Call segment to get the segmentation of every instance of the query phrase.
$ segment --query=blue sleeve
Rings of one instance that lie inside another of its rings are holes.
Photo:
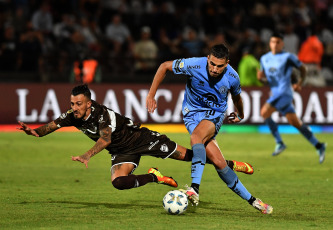
[[[295,56],[297,55],[291,54],[290,53],[288,60],[294,67],[299,68],[302,64],[302,62]]]
[[[238,74],[236,74],[235,77],[231,77],[230,80],[231,78],[230,85],[231,85],[230,90],[231,95],[235,96],[241,93],[241,89],[240,80]]]
[[[191,70],[188,69],[188,66],[194,65],[192,64],[196,62],[196,59],[194,58],[188,58],[184,59],[177,59],[173,61],[173,67],[172,65],[173,73],[175,74],[192,75],[191,72],[192,74]]]

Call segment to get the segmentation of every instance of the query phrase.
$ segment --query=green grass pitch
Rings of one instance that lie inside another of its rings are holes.
[[[206,166],[200,191],[200,204],[198,208],[191,207],[182,215],[177,216],[167,215],[162,206],[163,196],[173,188],[153,183],[135,189],[120,191],[114,189],[110,181],[110,156],[105,150],[91,159],[88,170],[82,163],[71,161],[71,155],[80,155],[92,146],[93,142],[81,133],[55,133],[42,138],[27,136],[23,133],[16,132],[12,133],[0,133],[0,229],[333,229],[333,134],[317,134],[319,139],[328,143],[325,163],[320,165],[314,148],[300,135],[282,135],[288,148],[280,155],[272,158],[271,153],[275,145],[272,136],[264,134],[219,134],[217,139],[225,158],[249,162],[255,167],[254,175],[237,174],[241,181],[253,195],[272,205],[274,209],[273,215],[264,215],[257,211],[236,195],[221,181],[211,164]],[[157,167],[166,175],[173,176],[181,186],[190,183],[190,163],[177,161],[169,159],[165,160],[148,157],[142,157],[140,165],[134,174],[144,174],[152,166]],[[167,134],[170,138],[189,148],[189,134]]]

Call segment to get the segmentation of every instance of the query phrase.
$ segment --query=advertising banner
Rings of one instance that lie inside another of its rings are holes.
[[[150,86],[149,84],[93,84],[89,86],[92,92],[92,98],[98,102],[105,105],[117,112],[127,116],[138,122],[154,124],[157,123],[182,123],[182,104],[184,93],[185,85],[181,84],[162,84],[156,95],[156,99],[158,104],[158,109],[152,114],[148,113],[145,106],[145,102]],[[13,124],[22,121],[28,123],[46,123],[55,119],[70,108],[70,95],[71,89],[76,85],[72,84],[0,84],[1,99],[0,124]],[[304,87],[301,93],[294,92],[294,103],[297,115],[306,123],[310,124],[329,125],[333,123],[333,87],[317,88]],[[269,95],[269,87],[243,87],[241,96],[243,100],[245,117],[242,123],[249,124],[263,124],[263,119],[260,115],[260,109],[267,99]],[[276,112],[273,115],[273,119],[280,123],[287,123],[287,121]],[[228,108],[228,113],[235,111],[229,95]]]

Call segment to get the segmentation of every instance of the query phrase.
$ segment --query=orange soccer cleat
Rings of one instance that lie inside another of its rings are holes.
[[[159,172],[157,168],[150,168],[148,171],[148,173],[154,174],[156,177],[158,181],[157,182],[158,184],[162,184],[167,185],[173,187],[178,187],[178,183],[171,177],[163,176],[160,171]]]
[[[233,170],[238,172],[242,172],[246,174],[252,174],[254,173],[254,169],[253,169],[252,165],[249,165],[251,164],[245,162],[241,162],[233,160],[234,166],[233,165]]]

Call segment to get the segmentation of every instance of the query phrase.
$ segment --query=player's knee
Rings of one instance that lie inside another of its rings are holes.
[[[118,177],[116,178],[112,181],[113,186],[117,189],[120,190],[128,189],[126,187],[126,181],[122,178],[124,177]]]

